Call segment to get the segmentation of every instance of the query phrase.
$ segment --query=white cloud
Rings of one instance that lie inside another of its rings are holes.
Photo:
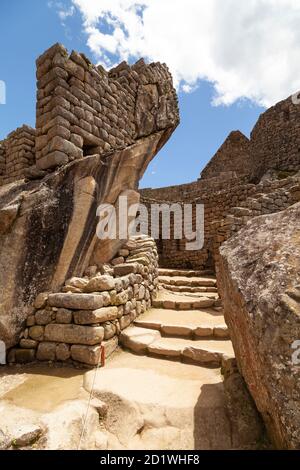
[[[49,8],[53,8],[56,10],[59,17],[61,21],[63,26],[67,26],[65,24],[65,20],[68,18],[73,16],[76,10],[75,5],[70,5],[67,9],[63,2],[58,0],[49,0],[48,2],[48,6]]]
[[[264,106],[268,106],[285,97],[300,88],[300,4],[299,0],[113,0],[72,0],[73,5],[79,9],[83,18],[83,26],[87,36],[87,44],[97,60],[107,67],[113,66],[114,55],[119,60],[131,60],[135,58],[143,57],[149,60],[166,62],[171,70],[176,84],[185,92],[192,92],[202,79],[214,84],[215,94],[214,103],[229,105],[240,99],[246,98]]]
[[[66,9],[62,9],[58,10],[58,14],[61,20],[63,21],[67,18],[73,16],[73,15],[75,12],[75,8],[74,6],[70,6],[70,8],[65,10]]]

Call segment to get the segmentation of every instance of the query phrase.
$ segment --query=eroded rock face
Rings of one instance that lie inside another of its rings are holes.
[[[229,328],[239,368],[265,422],[271,437],[278,448],[300,449],[300,367],[299,363],[300,317],[300,204],[296,204],[281,213],[253,218],[241,231],[222,246],[219,279],[219,284],[224,305],[224,315]]]
[[[16,343],[25,320],[30,314],[30,306],[39,292],[58,292],[68,278],[80,277],[89,263],[98,266],[111,260],[127,240],[98,241],[96,234],[97,219],[96,212],[100,204],[113,204],[117,212],[119,195],[127,196],[129,204],[139,203],[138,184],[149,163],[170,137],[179,122],[178,100],[167,65],[158,63],[146,64],[142,59],[131,67],[124,62],[108,72],[100,66],[93,65],[87,57],[74,51],[69,55],[63,45],[55,44],[37,59],[37,84],[36,129],[24,126],[11,133],[5,141],[0,142],[0,337],[8,349]]]
[[[107,246],[104,242],[103,247],[96,236],[97,219],[96,214],[97,207],[102,203],[115,204],[120,194],[130,192],[137,195],[138,183],[151,160],[172,134],[174,127],[170,127],[139,140],[129,147],[106,156],[94,155],[72,162],[48,175],[42,180],[37,180],[26,183],[23,180],[0,188],[0,250],[0,339],[4,341],[8,349],[17,343],[25,320],[31,313],[31,305],[38,293],[59,290],[66,280],[74,276],[81,276],[87,266],[91,258],[104,260]],[[109,252],[110,260],[120,248],[120,240],[110,241]]]

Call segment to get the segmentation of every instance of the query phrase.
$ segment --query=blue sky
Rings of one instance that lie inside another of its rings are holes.
[[[56,6],[49,7],[48,2],[43,0],[1,0],[0,13],[0,36],[1,40],[0,57],[0,80],[6,81],[7,101],[5,105],[0,105],[0,139],[4,138],[8,133],[24,123],[35,126],[35,60],[43,51],[56,42],[61,42],[70,50],[74,49],[85,53],[94,61],[100,58],[87,45],[87,34],[83,30],[82,16],[77,9],[71,16],[65,18],[64,24],[58,15]],[[192,93],[179,92],[181,115],[181,124],[169,142],[149,167],[141,183],[141,187],[158,187],[189,182],[198,178],[201,170],[223,142],[230,131],[239,129],[248,136],[259,115],[265,109],[247,99],[235,101],[232,105],[212,106],[212,100],[215,95],[215,88],[209,83],[200,79],[198,88]],[[61,2],[66,8],[71,5],[70,1]]]

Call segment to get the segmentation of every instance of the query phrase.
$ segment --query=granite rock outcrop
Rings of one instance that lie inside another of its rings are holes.
[[[32,313],[32,305],[37,295],[42,292],[59,292],[67,279],[82,276],[91,259],[99,264],[110,261],[127,240],[99,241],[96,235],[97,218],[96,211],[100,204],[116,205],[120,195],[128,196],[130,201],[139,202],[138,183],[149,163],[170,137],[179,122],[177,98],[167,66],[158,63],[148,65],[142,60],[132,66],[123,63],[109,72],[92,64],[84,55],[73,52],[69,55],[62,45],[56,44],[37,59],[37,104],[36,131],[26,126],[16,131],[0,144],[0,242],[0,339],[5,342],[7,349],[17,344],[27,319]],[[16,167],[14,159],[21,159]]]

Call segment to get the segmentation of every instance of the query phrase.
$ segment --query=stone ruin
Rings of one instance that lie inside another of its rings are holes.
[[[84,55],[73,51],[70,56],[62,45],[56,44],[37,59],[37,102],[36,129],[24,126],[11,133],[0,145],[0,236],[1,240],[0,257],[0,339],[6,343],[9,362],[28,362],[34,359],[72,361],[93,365],[99,361],[100,346],[104,347],[106,357],[116,348],[120,331],[130,324],[137,315],[149,308],[157,287],[157,253],[154,241],[146,237],[133,240],[99,241],[96,235],[96,209],[102,203],[116,204],[119,195],[126,195],[130,202],[139,203],[138,183],[151,160],[169,138],[179,122],[178,103],[171,76],[166,65],[157,63],[146,65],[142,59],[132,66],[124,62],[108,72],[101,67],[93,65]]]
[[[300,297],[299,293],[300,279],[299,236],[300,184],[300,107],[289,97],[261,115],[251,134],[250,141],[238,131],[231,133],[219,150],[202,172],[199,180],[191,184],[157,189],[145,189],[141,191],[141,202],[147,206],[153,203],[176,203],[205,204],[205,236],[203,248],[199,251],[185,251],[182,241],[161,239],[157,242],[160,264],[166,268],[215,269],[226,320],[239,368],[266,424],[272,440],[278,448],[300,448],[300,390],[299,386],[300,370],[297,352],[300,336]],[[171,234],[175,219],[171,217]]]
[[[193,183],[163,188],[141,190],[142,203],[146,205],[153,203],[174,203],[205,204],[205,239],[203,250],[189,252],[184,250],[185,243],[174,240],[158,240],[158,246],[161,267],[180,267],[188,269],[201,269],[214,268],[218,263],[220,245],[234,232],[238,230],[254,216],[280,211],[299,201],[299,182],[297,173],[300,166],[300,136],[299,138],[300,107],[294,104],[291,97],[274,106],[261,115],[251,134],[250,140],[239,131],[232,132],[201,173],[201,178]],[[171,218],[172,229],[174,222]]]
[[[135,343],[127,331],[136,318],[152,306],[175,305],[174,301],[156,300],[158,284],[158,261],[166,270],[174,268],[215,271],[224,311],[238,366],[273,441],[280,448],[296,449],[300,447],[299,364],[293,361],[295,345],[300,340],[299,243],[300,178],[299,174],[300,142],[300,108],[289,98],[262,114],[249,139],[238,131],[231,133],[195,183],[166,188],[138,190],[138,183],[149,163],[170,137],[179,123],[178,101],[167,66],[158,63],[146,65],[142,59],[132,66],[124,63],[108,72],[92,64],[84,55],[73,51],[70,55],[62,45],[56,44],[37,59],[37,106],[36,129],[24,126],[11,133],[0,145],[0,339],[6,344],[8,362],[57,361],[94,366],[107,357],[117,348],[120,336],[132,347]],[[100,241],[96,236],[96,210],[100,203],[113,204],[118,212],[117,200],[120,195],[126,195],[131,203],[174,203],[205,204],[205,235],[203,248],[198,251],[185,251],[185,240],[157,240],[157,244],[147,235],[127,240]],[[207,299],[198,300],[182,302],[185,311],[195,303],[206,305]],[[194,348],[187,348],[188,358],[196,356]],[[237,419],[232,398],[232,420]],[[206,291],[218,290],[214,282]],[[235,371],[230,380],[241,380]],[[209,304],[220,308],[214,297]],[[213,336],[218,332],[216,328],[209,331]],[[219,363],[222,358],[211,353]],[[225,371],[233,365],[223,364]],[[228,334],[222,327],[218,333]]]
[[[27,169],[35,164],[35,146],[36,132],[34,128],[24,125],[22,127],[10,133],[6,139],[0,143],[0,186],[11,183],[20,179],[24,178]]]

